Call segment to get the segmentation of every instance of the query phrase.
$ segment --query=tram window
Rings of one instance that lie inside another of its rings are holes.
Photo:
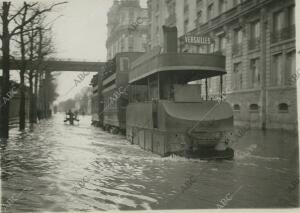
[[[287,113],[288,111],[288,107],[289,109],[288,104],[284,103],[280,103],[278,106],[278,111],[281,113]]]
[[[128,71],[129,69],[129,59],[127,57],[123,57],[119,60],[121,61],[120,71]]]
[[[157,101],[153,101],[152,104],[152,114],[153,128],[158,128],[158,105]]]
[[[170,77],[162,76],[161,75],[160,84],[160,89],[159,87],[160,91],[159,90],[160,94],[160,99],[165,100],[173,100],[174,96],[174,85],[173,85]]]
[[[158,88],[159,90],[158,84],[157,75],[155,76],[151,76],[149,80],[149,90],[150,100],[157,100],[159,97],[159,92]]]
[[[233,110],[236,111],[240,111],[240,105],[238,104],[234,104],[233,106]]]
[[[148,86],[146,85],[133,85],[129,93],[130,95],[130,102],[144,102],[148,100]]]
[[[249,107],[250,111],[258,111],[259,110],[259,106],[256,104],[251,104]]]

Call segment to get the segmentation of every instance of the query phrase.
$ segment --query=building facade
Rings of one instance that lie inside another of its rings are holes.
[[[236,125],[245,125],[249,124],[253,127],[265,129],[281,128],[297,131],[297,115],[296,82],[292,77],[296,74],[295,49],[295,0],[289,0],[195,0],[148,0],[151,30],[150,37],[151,47],[161,45],[162,40],[155,39],[157,29],[161,29],[161,25],[176,26],[178,30],[178,51],[194,53],[201,53],[222,54],[226,56],[226,67],[227,73],[224,80],[224,89],[227,101],[232,105]],[[214,42],[208,45],[193,45],[185,43],[185,35],[208,37]],[[212,79],[208,84],[210,92],[218,94],[220,90],[219,86],[219,79]]]
[[[107,60],[111,60],[117,53],[122,52],[145,52],[147,47],[148,35],[148,16],[147,9],[141,8],[139,0],[115,0],[107,15],[108,19],[107,29],[108,31],[108,35],[106,44],[107,52]]]

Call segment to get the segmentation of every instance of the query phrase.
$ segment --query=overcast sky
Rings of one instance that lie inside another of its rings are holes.
[[[113,0],[71,0],[67,5],[62,7],[58,11],[56,15],[62,14],[63,16],[58,19],[54,24],[54,38],[57,49],[57,54],[54,56],[61,58],[70,58],[78,60],[97,61],[106,61],[106,49],[105,44],[107,36],[107,31],[106,27],[107,19],[107,13],[113,2]],[[91,79],[95,73],[92,73],[86,77],[82,82],[75,87],[75,81],[79,73],[71,72],[63,72],[58,79],[58,86],[57,91],[60,96],[56,102],[62,101],[72,97],[84,87],[88,86]]]
[[[48,22],[55,20],[53,23],[53,33],[56,52],[53,56],[59,58],[92,61],[106,61],[106,45],[105,47],[107,36],[107,13],[109,9],[113,4],[113,0],[34,0],[34,2],[39,1],[46,5],[48,5],[59,2],[67,1],[68,3],[62,6],[58,6],[51,14],[48,14]],[[88,86],[92,77],[95,73],[92,73],[86,77],[82,82],[75,87],[75,81],[78,77],[79,72],[62,72],[57,80],[58,86],[57,91],[60,96],[57,100],[56,103],[73,97],[77,93],[84,87]],[[17,0],[12,0],[12,11],[19,7],[20,7],[23,1]],[[11,80],[19,80],[18,72],[12,70],[11,75]],[[142,7],[146,7],[147,0],[140,0]]]
[[[104,61],[106,58],[106,51],[105,44],[107,36],[107,31],[106,27],[107,19],[107,13],[113,2],[113,0],[68,0],[69,3],[57,10],[56,15],[62,14],[63,16],[56,21],[54,25],[54,30],[55,42],[57,46],[57,57],[72,58],[83,60],[99,60]]]
[[[106,47],[105,45],[107,37],[107,13],[109,9],[113,4],[113,0],[69,0],[67,4],[57,9],[53,19],[61,14],[64,15],[54,22],[54,39],[57,49],[57,53],[54,57],[65,58],[72,58],[77,60],[98,61],[106,61]],[[96,73],[92,73],[85,78],[83,82],[78,85],[74,89],[75,83],[74,81],[79,73],[69,72],[63,72],[58,79],[58,92],[60,96],[56,102],[72,97],[84,87],[89,85],[91,78]],[[141,0],[141,5],[146,8],[146,0]]]

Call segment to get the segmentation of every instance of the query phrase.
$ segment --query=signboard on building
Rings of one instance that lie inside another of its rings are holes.
[[[211,38],[210,37],[196,36],[192,36],[188,35],[190,36],[185,36],[185,43],[187,44],[202,45],[209,45],[213,43]]]

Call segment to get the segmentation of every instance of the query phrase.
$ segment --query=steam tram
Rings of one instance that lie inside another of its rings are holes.
[[[92,125],[97,126],[101,126],[101,122],[99,116],[99,91],[98,93],[99,85],[99,74],[93,76],[90,85],[91,85],[93,89],[92,88],[91,106],[92,121]]]
[[[126,138],[134,144],[138,144],[142,148],[164,156],[174,153],[184,156],[206,158],[233,158],[234,153],[232,149],[227,147],[224,140],[225,134],[233,129],[233,113],[230,105],[226,102],[222,101],[222,89],[220,89],[221,96],[220,100],[208,100],[207,79],[216,76],[220,76],[220,88],[222,88],[222,78],[225,73],[225,56],[197,54],[166,52],[168,53],[156,54],[149,57],[139,58],[132,66],[129,76],[129,82],[132,86],[130,101],[126,111]],[[205,82],[205,93],[201,92],[202,87],[201,84],[190,84],[192,81],[201,80]]]
[[[207,159],[213,158],[230,159],[234,157],[234,151],[225,144],[225,134],[233,130],[233,112],[229,103],[222,100],[222,85],[223,77],[226,73],[225,68],[225,57],[220,55],[180,53],[177,52],[177,32],[174,36],[166,34],[165,38],[169,38],[176,43],[166,42],[163,54],[160,48],[155,48],[146,54],[136,53],[118,53],[114,59],[107,64],[102,79],[99,77],[98,88],[100,95],[99,115],[101,126],[112,133],[123,132],[128,140],[144,149],[163,156],[167,156],[174,153],[183,156]],[[220,76],[220,100],[209,99],[207,83],[208,79],[216,76]]]
[[[103,126],[104,130],[110,131],[112,133],[116,133],[120,132],[125,134],[126,130],[126,107],[128,104],[128,93],[130,88],[128,84],[128,75],[130,68],[130,64],[138,57],[144,53],[140,52],[123,52],[121,53],[117,53],[115,57],[111,60],[107,62],[104,70],[101,88],[102,88],[102,97],[103,101],[99,103],[103,105],[99,108],[103,108],[100,113],[103,120]]]

